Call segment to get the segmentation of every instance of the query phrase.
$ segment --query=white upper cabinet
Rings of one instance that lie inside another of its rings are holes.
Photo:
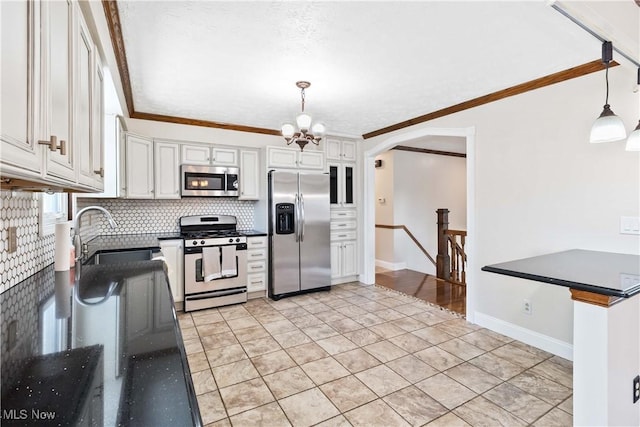
[[[127,134],[125,143],[126,157],[125,175],[126,179],[126,197],[134,199],[154,199],[154,180],[153,143],[152,139],[130,134]]]
[[[104,85],[104,74],[101,60],[97,52],[94,51],[93,84],[92,113],[91,125],[92,131],[91,145],[92,157],[92,166],[94,174],[94,187],[100,189],[104,189],[104,165],[105,147],[104,140],[105,134]]]
[[[315,169],[322,170],[324,167],[324,154],[320,151],[300,151],[299,149],[278,147],[267,147],[267,162],[269,168],[294,168]]]
[[[239,199],[244,200],[258,200],[260,192],[260,177],[259,156],[259,152],[254,150],[240,150],[240,190]]]
[[[75,78],[75,89],[74,144],[79,161],[78,174],[78,183],[89,186],[94,185],[94,175],[92,145],[92,130],[91,126],[92,112],[92,88],[93,66],[92,60],[93,54],[93,42],[83,19],[79,17],[76,27],[76,57],[74,74]]]
[[[156,199],[180,199],[180,194],[179,154],[179,145],[176,143],[156,142],[154,144],[154,174],[155,190],[154,195]]]
[[[25,179],[29,187],[58,188],[81,191],[100,190],[103,184],[95,171],[100,169],[102,136],[101,119],[97,120],[97,109],[102,101],[102,77],[96,75],[96,49],[77,2],[70,0],[54,1],[22,1],[0,2],[2,26],[2,86],[1,99],[3,107],[2,114],[0,173],[3,177]]]
[[[346,140],[331,139],[327,138],[325,143],[326,157],[329,160],[337,160],[355,162],[357,155],[356,143],[354,141]]]
[[[209,165],[234,166],[238,166],[238,150],[234,149],[218,147],[207,145],[194,145],[183,144],[181,151],[181,162],[184,164]]]
[[[2,174],[9,167],[17,167],[27,174],[40,175],[42,150],[35,140],[34,129],[36,118],[35,94],[39,68],[34,62],[39,56],[37,27],[34,12],[40,7],[38,2],[1,1],[0,6],[0,29],[1,47],[0,51],[1,81],[1,118],[0,137],[2,145]]]
[[[41,101],[43,105],[40,111],[42,115],[39,136],[40,141],[49,141],[49,150],[46,150],[46,175],[61,178],[72,182],[76,181],[76,173],[74,169],[74,157],[73,142],[71,138],[72,122],[73,60],[72,62],[74,36],[77,35],[73,27],[74,16],[77,11],[74,3],[68,0],[42,2],[42,46],[44,53],[41,57],[41,67],[43,74],[41,81]]]

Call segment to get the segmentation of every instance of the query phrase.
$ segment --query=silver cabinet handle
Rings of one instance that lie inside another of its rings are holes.
[[[104,168],[101,167],[99,170],[94,170],[94,173],[100,176],[100,177],[104,177]]]
[[[66,155],[67,153],[66,141],[62,140],[60,140],[60,144],[57,143],[57,138],[55,135],[51,135],[49,141],[41,140],[38,141],[38,144],[42,145],[46,145],[49,146],[50,151],[54,152],[59,149],[61,155]]]

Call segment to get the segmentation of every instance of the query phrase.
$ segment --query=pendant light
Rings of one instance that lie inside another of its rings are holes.
[[[287,145],[294,143],[298,144],[302,152],[304,148],[310,141],[317,146],[327,131],[323,123],[316,123],[312,125],[312,119],[310,115],[304,112],[305,104],[305,89],[309,88],[311,83],[307,81],[297,81],[296,86],[301,89],[301,112],[296,118],[297,131],[293,124],[288,123],[282,124],[281,132],[286,141]]]
[[[626,151],[640,151],[640,120],[637,126],[630,134],[627,140],[626,145]],[[638,68],[637,82],[640,87],[640,68]]]
[[[624,124],[620,118],[613,113],[608,103],[609,87],[608,76],[609,64],[612,60],[612,55],[613,49],[612,42],[608,41],[604,41],[602,47],[602,61],[605,65],[606,93],[605,104],[602,112],[591,128],[590,139],[590,143],[598,143],[618,141],[626,138],[626,132]]]

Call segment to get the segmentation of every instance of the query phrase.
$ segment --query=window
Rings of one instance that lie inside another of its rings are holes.
[[[55,229],[55,223],[61,221],[67,221],[67,194],[63,193],[53,193],[55,194],[40,193],[40,207],[39,230],[41,236],[46,236],[54,233]]]

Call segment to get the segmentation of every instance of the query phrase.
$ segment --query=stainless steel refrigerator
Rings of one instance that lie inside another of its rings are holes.
[[[268,295],[276,300],[282,297],[317,290],[329,290],[331,285],[330,228],[329,176],[325,174],[297,172],[271,171],[269,175],[269,241],[270,253]]]

